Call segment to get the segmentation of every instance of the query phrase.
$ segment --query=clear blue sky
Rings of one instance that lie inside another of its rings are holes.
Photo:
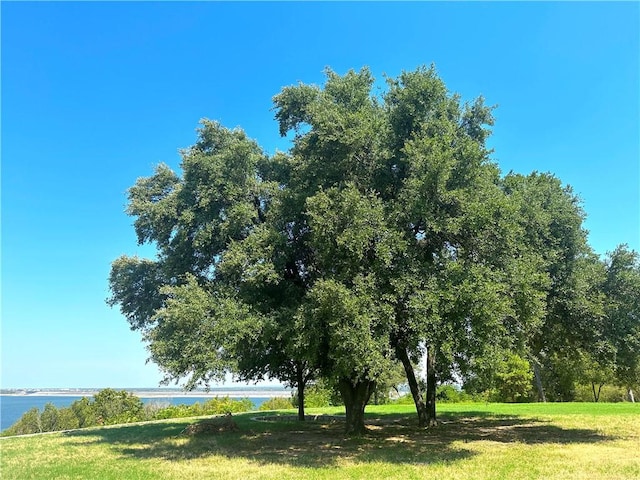
[[[105,304],[110,262],[122,254],[151,255],[151,249],[137,246],[130,218],[124,214],[126,189],[160,162],[179,168],[178,149],[193,144],[199,118],[208,117],[230,127],[241,126],[268,151],[287,148],[274,122],[271,99],[283,86],[299,82],[322,83],[325,65],[341,73],[368,65],[377,79],[434,62],[446,85],[469,101],[481,94],[498,107],[491,145],[503,172],[551,171],[583,197],[592,247],[601,255],[623,242],[639,250],[640,12],[639,3],[209,3],[23,3],[1,2],[2,279],[2,387],[154,387],[161,377],[155,365],[145,365],[146,352],[137,333],[130,332],[125,318]]]

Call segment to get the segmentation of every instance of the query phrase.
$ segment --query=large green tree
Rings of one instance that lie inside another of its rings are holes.
[[[393,302],[395,309],[395,327],[392,339],[397,355],[404,365],[417,409],[420,424],[434,424],[436,416],[436,388],[439,372],[447,373],[453,365],[463,369],[471,357],[480,355],[492,345],[509,346],[518,340],[526,325],[538,320],[541,312],[537,284],[542,281],[536,271],[536,260],[521,243],[520,227],[516,221],[516,211],[500,187],[499,169],[491,160],[485,142],[493,121],[490,108],[479,98],[471,104],[461,104],[459,97],[448,92],[432,68],[406,73],[391,82],[386,99],[391,132],[390,145],[392,170],[396,177],[389,202],[396,229],[402,232],[407,254],[397,260],[397,273],[391,281]],[[422,392],[412,368],[412,361],[421,353],[426,354],[427,372],[426,392]]]
[[[391,368],[392,353],[389,344],[392,313],[387,302],[381,296],[380,273],[390,266],[397,243],[394,233],[386,228],[382,202],[373,194],[364,196],[351,184],[341,189],[334,187],[308,198],[307,207],[311,236],[309,244],[314,253],[314,267],[321,275],[311,288],[307,296],[307,300],[298,317],[306,336],[312,365],[317,365],[323,376],[334,382],[341,394],[346,408],[347,432],[361,433],[364,427],[364,408],[375,389],[378,379]]]
[[[603,304],[603,295],[600,287],[604,271],[601,263],[587,243],[587,232],[582,226],[585,216],[579,197],[567,186],[551,174],[534,172],[528,175],[510,173],[502,181],[504,190],[517,209],[523,245],[537,260],[536,272],[546,280],[540,286],[540,292],[543,296],[543,319],[537,326],[527,332],[526,355],[530,360],[534,370],[539,399],[546,401],[545,383],[555,398],[568,399],[572,396],[566,389],[572,387],[572,381],[562,382],[562,376],[555,367],[572,363],[560,360],[579,349],[601,357],[607,349],[601,338],[604,317]]]
[[[298,243],[297,266],[307,285],[307,293],[296,317],[311,364],[340,391],[346,407],[348,432],[360,433],[364,430],[364,408],[376,385],[377,378],[390,364],[392,354],[388,343],[390,319],[387,305],[380,297],[383,274],[396,254],[397,238],[387,224],[385,205],[375,187],[375,179],[384,169],[384,111],[371,93],[374,80],[367,69],[340,76],[328,70],[325,88],[306,85],[285,87],[274,99],[281,135],[294,130],[293,146],[290,152],[291,171],[286,195],[289,217],[288,227]]]
[[[227,371],[234,370],[243,378],[267,375],[290,381],[297,376],[288,368],[296,364],[295,357],[283,355],[281,345],[261,345],[261,349],[279,351],[268,362],[246,361],[257,341],[262,341],[264,331],[270,329],[277,316],[266,303],[279,298],[289,298],[290,291],[280,291],[270,297],[252,286],[256,282],[263,282],[268,272],[246,270],[241,283],[234,277],[233,262],[237,244],[250,237],[254,243],[267,242],[268,231],[263,226],[277,182],[268,180],[269,171],[263,174],[262,169],[274,169],[278,161],[270,161],[257,145],[240,130],[228,130],[216,122],[203,120],[195,146],[182,151],[182,178],[165,165],[159,165],[152,177],[140,178],[129,191],[127,212],[135,218],[134,224],[139,243],[153,243],[157,248],[157,258],[153,260],[124,256],[113,262],[110,275],[110,304],[118,305],[133,329],[140,330],[148,344],[151,359],[163,369],[166,381],[184,379],[188,388],[222,379]],[[230,267],[225,270],[219,266],[228,256]],[[278,342],[276,335],[269,335],[267,340]],[[240,291],[239,282],[245,287]],[[244,356],[237,355],[242,349]]]
[[[636,252],[629,249],[627,245],[620,245],[614,251],[609,253],[605,261],[607,273],[603,288],[606,297],[604,335],[615,354],[614,368],[617,381],[628,389],[630,400],[635,400],[632,388],[640,386],[640,255]]]
[[[540,286],[546,279],[535,271],[540,261],[520,242],[522,226],[516,221],[517,209],[501,187],[498,167],[490,160],[485,143],[492,121],[491,110],[481,99],[462,105],[459,97],[449,93],[433,67],[404,73],[388,82],[389,89],[381,98],[372,94],[373,79],[367,69],[340,76],[329,70],[324,88],[302,84],[286,88],[274,99],[282,134],[295,131],[292,156],[295,167],[290,188],[306,199],[306,214],[299,217],[308,229],[310,254],[306,270],[319,279],[339,282],[347,287],[365,275],[376,292],[377,303],[383,302],[385,315],[383,330],[392,351],[404,366],[422,426],[435,421],[436,372],[446,372],[450,366],[482,351],[488,344],[521,341],[521,332],[540,319],[543,310]],[[427,397],[416,378],[414,364],[421,353],[427,353]],[[369,205],[379,204],[375,211],[361,207],[361,199],[369,199]],[[318,216],[313,211],[318,205],[327,205]],[[331,200],[349,195],[349,202]]]
[[[187,388],[219,379],[229,370],[246,380],[274,377],[299,387],[300,418],[304,418],[304,384],[319,375],[337,387],[346,406],[348,433],[364,431],[364,409],[378,381],[399,359],[407,375],[421,426],[435,422],[436,383],[454,368],[462,369],[494,348],[522,350],[544,319],[550,282],[562,280],[563,259],[545,250],[565,241],[561,218],[556,224],[542,215],[541,225],[553,224],[558,232],[536,237],[535,223],[521,221],[527,212],[525,180],[504,181],[485,144],[494,118],[482,98],[463,104],[459,96],[450,93],[432,66],[387,79],[388,90],[382,95],[375,94],[374,79],[367,68],[341,75],[327,69],[323,86],[299,84],[283,88],[273,99],[281,136],[293,132],[291,150],[268,156],[240,130],[229,130],[214,122],[203,121],[195,146],[182,151],[181,176],[162,164],[151,177],[139,179],[129,191],[128,213],[133,216],[139,243],[154,242],[159,254],[152,260],[124,256],[112,263],[109,303],[119,306],[133,328],[141,331],[154,361],[162,367],[168,379],[185,379]],[[426,393],[417,380],[414,365],[421,354],[427,354]]]

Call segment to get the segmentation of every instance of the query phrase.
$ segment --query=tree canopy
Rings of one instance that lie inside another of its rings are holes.
[[[293,132],[291,150],[268,155],[240,129],[229,130],[218,123],[203,119],[195,145],[182,151],[181,175],[160,164],[152,176],[138,179],[129,190],[127,214],[133,216],[138,243],[155,243],[158,256],[153,260],[122,256],[111,264],[109,304],[118,305],[133,329],[141,331],[153,361],[165,371],[167,381],[182,379],[189,388],[221,379],[228,370],[245,380],[276,378],[298,388],[301,420],[304,416],[304,386],[313,378],[323,378],[339,389],[346,407],[348,433],[364,431],[364,409],[378,381],[399,362],[404,368],[422,426],[435,422],[436,383],[457,371],[465,373],[497,349],[519,352],[505,357],[522,370],[523,357],[541,364],[561,330],[585,347],[593,336],[593,321],[602,326],[605,308],[595,296],[597,270],[582,227],[583,213],[572,191],[551,174],[502,175],[486,144],[494,116],[481,97],[467,104],[448,90],[432,65],[388,79],[385,93],[375,94],[374,79],[367,68],[340,75],[327,68],[324,86],[301,84],[285,87],[272,99],[281,136]],[[606,305],[611,318],[633,309],[636,285],[624,276],[608,275],[607,288],[618,293]],[[622,334],[611,334],[628,373],[635,366],[626,326]],[[638,268],[623,250],[611,260],[610,272]],[[421,354],[428,355],[426,393],[416,377],[415,362]],[[606,325],[613,332],[622,319]]]

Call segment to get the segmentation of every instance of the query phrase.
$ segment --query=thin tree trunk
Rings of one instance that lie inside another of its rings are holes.
[[[541,378],[540,365],[537,359],[533,358],[532,361],[533,368],[536,385],[538,392],[538,400],[546,403],[547,401]]]
[[[600,383],[598,388],[597,393],[595,387],[595,382],[592,381],[591,383],[592,387],[592,391],[594,396],[594,399],[595,403],[598,403],[602,387],[604,386],[604,383]]]
[[[304,407],[305,397],[304,399],[305,387],[306,381],[305,381],[303,368],[298,364],[296,373],[297,375],[297,379],[298,401],[298,421],[305,421],[305,412]]]
[[[375,387],[375,382],[371,381],[361,381],[354,384],[349,379],[341,379],[338,384],[339,389],[345,406],[346,414],[346,421],[345,432],[349,435],[359,435],[366,432],[364,421],[364,411],[367,403]]]
[[[419,427],[427,427],[427,416],[426,405],[423,400],[422,392],[420,391],[420,387],[415,375],[415,372],[405,347],[396,347],[396,353],[404,368],[407,379],[417,412],[418,418],[418,423]]]
[[[600,399],[600,392],[604,383],[602,383],[598,384],[598,391],[596,394],[596,384],[593,382],[591,382],[591,390],[593,390],[593,398],[597,404]]]
[[[633,390],[630,388],[629,387],[628,394],[630,402],[635,403],[635,399]]]
[[[599,384],[598,391],[598,401],[599,399],[602,387],[604,386],[604,383],[600,383],[602,384]]]
[[[427,349],[427,377],[426,408],[427,426],[433,426],[437,425],[436,416],[436,383],[437,385],[435,366],[435,349],[430,346]]]

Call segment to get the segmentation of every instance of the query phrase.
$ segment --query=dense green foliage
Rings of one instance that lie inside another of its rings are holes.
[[[486,398],[479,396],[475,396],[470,394],[465,391],[460,389],[453,385],[449,384],[442,384],[437,387],[436,392],[436,397],[438,402],[447,404],[450,403],[475,403],[486,402]],[[411,393],[406,393],[394,399],[390,399],[387,403],[400,405],[409,404],[413,404],[414,401]]]
[[[260,405],[259,410],[263,411],[270,410],[283,410],[295,408],[291,398],[278,397],[274,397],[264,402]]]
[[[336,386],[330,382],[320,379],[307,387],[305,391],[305,396],[304,401],[306,406],[312,408],[343,405],[342,400]],[[298,406],[299,404],[299,396],[294,392],[292,399],[293,405]]]
[[[196,416],[215,415],[225,413],[233,413],[244,412],[252,409],[253,405],[251,401],[247,399],[235,400],[228,397],[219,398],[215,397],[201,404],[199,402],[189,405],[179,404],[181,405],[169,405],[158,410],[152,417],[146,420],[193,417]]]
[[[133,218],[138,242],[156,245],[155,260],[124,256],[112,262],[109,304],[118,305],[133,329],[140,331],[153,360],[165,371],[166,381],[183,380],[187,389],[222,378],[230,371],[243,380],[276,378],[298,388],[299,418],[304,420],[305,387],[319,380],[338,393],[346,409],[348,433],[364,432],[364,409],[372,397],[383,404],[401,364],[422,426],[436,424],[437,385],[461,377],[469,389],[493,399],[512,402],[530,399],[533,378],[540,398],[565,398],[567,385],[613,379],[631,388],[638,380],[640,332],[638,312],[639,274],[637,255],[621,247],[603,263],[589,248],[580,199],[554,175],[543,173],[502,175],[486,144],[494,118],[482,97],[466,103],[448,90],[432,66],[387,79],[387,90],[378,94],[368,68],[340,75],[327,68],[324,86],[299,84],[285,87],[272,100],[281,135],[291,135],[291,149],[269,156],[240,129],[228,130],[218,123],[203,119],[195,145],[182,151],[181,175],[160,164],[152,176],[140,179],[128,190],[128,212]],[[579,374],[555,373],[552,367],[565,365],[573,352],[580,352]],[[419,379],[415,364],[426,355],[425,379]]]
[[[58,408],[51,403],[46,404],[42,413],[36,407],[28,411],[14,424],[2,432],[2,436],[9,436],[68,430],[103,425],[111,425],[171,418],[179,418],[220,414],[229,412],[234,413],[248,411],[254,407],[249,399],[235,400],[225,397],[221,398],[215,397],[201,404],[197,402],[191,405],[161,405],[152,403],[145,406],[141,399],[126,391],[118,391],[111,389],[103,389],[91,398],[85,397],[73,402],[70,407]]]

